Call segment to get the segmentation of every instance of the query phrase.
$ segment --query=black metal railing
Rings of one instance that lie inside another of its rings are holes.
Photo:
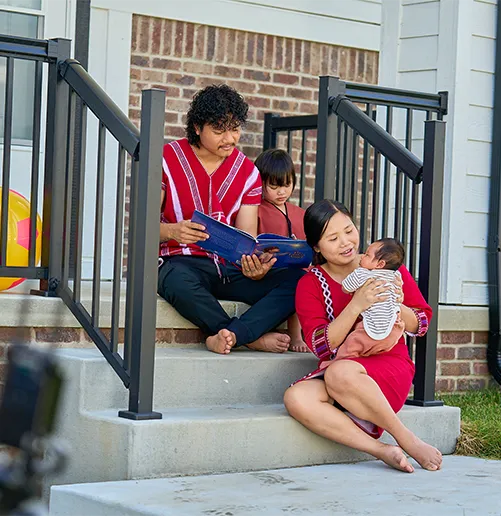
[[[41,279],[40,290],[31,293],[61,297],[102,353],[129,391],[129,410],[120,411],[119,416],[134,419],[154,419],[162,417],[152,409],[156,320],[156,307],[159,189],[163,140],[165,93],[160,90],[144,90],[142,96],[141,133],[77,61],[69,59],[70,41],[62,39],[42,41],[0,36],[0,57],[7,59],[2,186],[2,210],[0,222],[3,236],[7,234],[9,181],[11,172],[10,159],[11,154],[12,100],[15,60],[22,59],[35,61],[35,95],[33,123],[31,188],[30,257],[28,266],[12,267],[5,263],[7,238],[2,238],[0,253],[0,276]],[[116,188],[113,277],[108,336],[102,328],[102,307],[101,284],[104,178],[109,169],[104,158],[112,153],[116,158]],[[87,116],[90,112],[97,120],[96,198],[93,212],[94,218],[91,301],[82,298],[82,257],[86,176],[92,167],[86,166],[85,136],[88,132]],[[35,240],[38,186],[43,178],[43,221],[41,266],[35,265]],[[119,349],[119,334],[122,281],[122,264],[124,243],[128,250],[125,301],[124,350]],[[41,179],[39,168],[43,71],[44,64],[47,84],[45,142],[45,160]],[[126,163],[130,163],[129,237],[124,242]],[[82,144],[75,146],[75,115],[77,98],[82,102]],[[79,168],[78,173],[74,174],[75,162]],[[110,141],[115,150],[109,150]]]
[[[435,381],[440,259],[445,124],[442,120],[447,108],[447,93],[431,94],[391,89],[362,84],[349,84],[332,77],[320,77],[318,115],[281,118],[272,114],[265,115],[264,149],[277,145],[279,132],[288,131],[288,142],[292,131],[317,129],[314,199],[334,198],[344,203],[351,211],[360,230],[361,245],[364,249],[371,241],[387,236],[393,236],[402,241],[406,250],[406,262],[411,273],[418,278],[419,287],[435,313],[426,336],[410,343],[409,347],[416,363],[414,397],[409,403],[421,405],[435,405]],[[301,161],[301,170],[307,166]]]

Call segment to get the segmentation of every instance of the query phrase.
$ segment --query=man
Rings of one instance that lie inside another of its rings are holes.
[[[227,354],[233,347],[245,345],[252,349],[273,352],[284,352],[289,348],[290,336],[276,332],[270,332],[295,312],[294,301],[296,285],[304,271],[295,269],[272,269],[276,258],[262,264],[257,256],[243,256],[241,270],[194,244],[208,237],[203,226],[189,221],[195,209],[256,236],[258,220],[257,215],[262,193],[262,186],[259,172],[251,161],[235,148],[240,138],[242,124],[246,123],[248,107],[242,97],[233,89],[225,85],[212,85],[195,94],[187,115],[186,138],[164,145],[158,291],[178,312],[197,326],[207,335],[206,346],[212,352]],[[252,306],[240,317],[229,318],[217,299],[245,302]]]

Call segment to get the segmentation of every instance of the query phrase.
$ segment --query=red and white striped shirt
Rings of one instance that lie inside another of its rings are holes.
[[[233,225],[241,205],[260,205],[262,194],[262,184],[259,172],[252,162],[241,152],[235,149],[211,175],[207,173],[185,138],[164,145],[163,157],[162,188],[165,192],[165,198],[161,211],[160,221],[166,223],[175,223],[184,220],[190,220],[195,209],[227,224]],[[160,243],[159,256],[189,255],[198,256],[212,256],[195,244],[179,244],[175,239]]]

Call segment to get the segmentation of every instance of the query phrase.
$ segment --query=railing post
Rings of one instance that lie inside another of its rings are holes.
[[[436,406],[444,403],[435,400],[436,354],[438,331],[438,313],[442,225],[445,139],[445,121],[431,120],[425,122],[422,201],[420,240],[419,279],[419,288],[433,310],[433,315],[426,335],[416,339],[415,354],[416,371],[414,385],[414,398],[406,403],[413,405],[424,406]]]
[[[131,215],[135,220],[129,231],[129,250],[133,250],[128,262],[128,275],[126,301],[126,312],[132,315],[126,322],[125,333],[125,344],[130,350],[130,367],[129,410],[119,412],[120,417],[137,420],[161,419],[162,415],[152,410],[153,395],[157,289],[159,231],[159,216],[161,193],[162,154],[164,135],[165,94],[163,90],[151,89],[142,92],[141,130],[138,175],[132,182],[130,207]]]
[[[273,125],[273,119],[279,118],[279,115],[274,113],[265,113],[264,118],[263,144],[263,151],[271,148],[275,148],[277,144],[277,134],[275,130],[274,132]]]
[[[42,247],[41,266],[48,267],[48,280],[40,280],[40,290],[31,290],[32,294],[48,296],[54,296],[62,275],[63,246],[64,236],[64,209],[67,145],[67,133],[69,94],[69,87],[59,74],[59,64],[70,57],[71,44],[70,40],[59,38],[49,41],[49,52],[52,57],[56,57],[56,61],[49,65],[49,69],[47,89],[47,114],[43,206]]]
[[[315,201],[318,201],[326,197],[331,198],[335,192],[336,174],[340,172],[336,170],[336,161],[338,130],[337,117],[331,114],[331,103],[330,99],[344,93],[347,85],[337,77],[321,76],[319,84],[318,123],[317,130],[317,147],[315,181]]]

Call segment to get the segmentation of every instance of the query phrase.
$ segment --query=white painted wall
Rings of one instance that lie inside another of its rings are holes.
[[[383,0],[380,64],[380,85],[434,92],[445,90],[449,91],[449,113],[447,117],[446,174],[444,198],[444,225],[441,284],[441,303],[479,305],[487,304],[487,275],[486,256],[487,218],[489,197],[490,147],[491,137],[496,4],[495,0]]]

